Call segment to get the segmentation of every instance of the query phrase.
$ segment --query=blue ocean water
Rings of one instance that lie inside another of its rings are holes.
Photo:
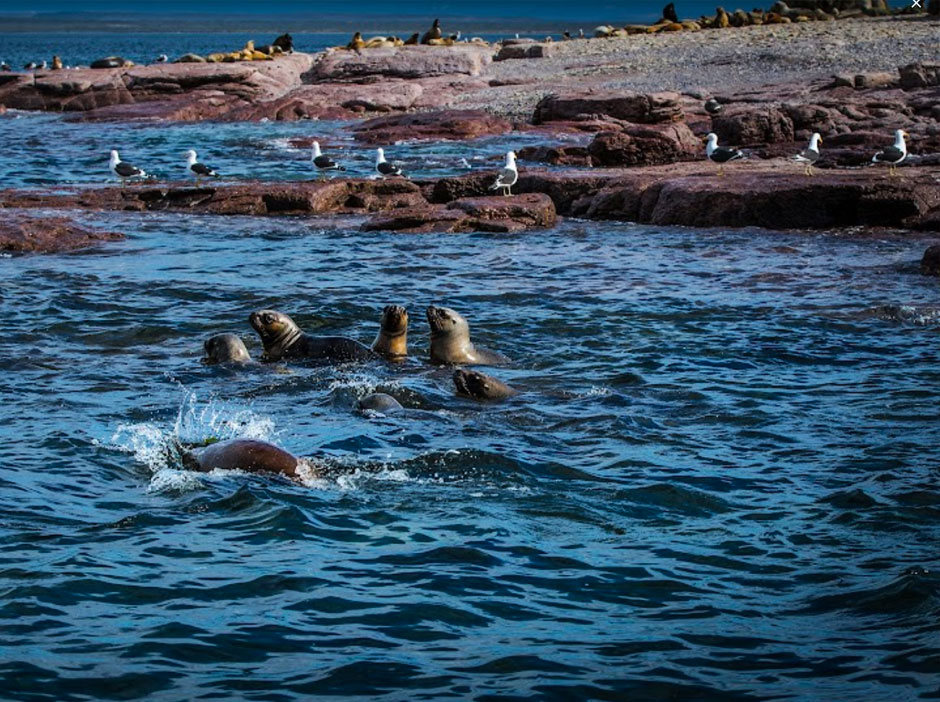
[[[126,232],[128,240],[70,254],[0,258],[0,694],[3,700],[304,700],[326,698],[402,700],[930,700],[940,695],[936,646],[940,632],[937,345],[940,316],[935,281],[916,272],[924,240],[861,230],[819,233],[703,230],[567,220],[554,229],[509,236],[362,234],[356,220],[46,211],[91,227]],[[184,125],[71,123],[58,116],[9,112],[0,118],[0,163],[5,187],[99,186],[107,181],[106,154],[112,147],[167,181],[183,179],[182,150],[194,148],[229,179],[310,179],[308,154],[292,140],[317,137],[361,176],[371,168],[371,150],[355,145],[341,123]],[[400,365],[214,368],[200,364],[202,340],[232,330],[261,354],[246,319],[252,310],[270,306],[290,313],[306,330],[372,340],[384,304],[406,304],[411,314],[411,361]],[[491,371],[523,392],[509,403],[490,405],[454,398],[449,372],[428,366],[425,308],[430,303],[450,305],[467,315],[476,342],[510,355],[512,365]],[[186,472],[165,451],[172,444],[240,436],[264,438],[317,462],[323,474],[300,484],[270,477]],[[512,135],[468,144],[397,144],[389,153],[419,177],[490,166],[521,137]],[[403,414],[365,417],[354,411],[356,400],[374,389],[392,393],[408,408]]]

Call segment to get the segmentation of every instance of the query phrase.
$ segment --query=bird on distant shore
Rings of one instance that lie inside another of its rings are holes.
[[[0,71],[6,72],[10,72],[12,70],[9,64],[4,61],[0,62]]]
[[[813,166],[820,157],[819,146],[822,141],[820,133],[813,133],[810,140],[808,147],[790,159],[804,165],[804,175],[813,176]]]
[[[164,63],[168,62],[168,56],[165,54],[161,54],[156,58],[154,62],[157,63]]]
[[[345,171],[345,168],[329,157],[322,154],[318,141],[312,142],[312,154],[311,158],[314,166],[322,176],[325,171]]]
[[[127,162],[121,160],[117,150],[111,150],[109,166],[112,173],[121,180],[122,186],[126,185],[127,180],[133,178],[142,178],[147,176],[146,172],[139,168]]]
[[[492,186],[490,186],[490,190],[504,190],[503,195],[511,195],[511,187],[518,181],[518,171],[516,165],[516,153],[510,150],[506,155],[506,159],[505,166],[499,172],[496,180]]]
[[[713,97],[707,100],[704,104],[704,108],[707,113],[712,116],[718,115],[723,109],[723,105],[716,99]]]
[[[202,178],[219,177],[219,174],[213,169],[205,164],[201,163],[197,160],[197,154],[195,150],[188,150],[185,154],[187,158],[186,167],[190,174],[195,177],[198,183]]]
[[[897,175],[896,166],[906,159],[908,154],[906,144],[904,138],[910,136],[906,131],[899,129],[895,131],[895,140],[894,144],[876,153],[872,159],[872,164],[884,163],[889,165],[889,176]]]
[[[405,175],[400,168],[386,161],[383,148],[377,148],[376,155],[375,169],[379,177],[383,178],[400,176],[405,178]]]
[[[709,133],[706,138],[707,142],[706,147],[706,156],[713,162],[719,165],[718,173],[719,177],[724,175],[724,164],[728,162],[745,158],[745,154],[740,150],[728,147],[718,146],[718,136],[714,133]]]

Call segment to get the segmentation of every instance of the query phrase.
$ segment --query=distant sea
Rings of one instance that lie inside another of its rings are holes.
[[[381,2],[366,0],[343,4],[319,1],[248,2],[241,0],[226,2],[187,2],[172,0],[142,6],[108,0],[81,2],[55,0],[39,3],[23,0],[5,0],[0,6],[0,29],[5,33],[19,31],[69,31],[80,29],[121,32],[126,31],[246,31],[343,32],[352,30],[398,32],[422,27],[437,16],[465,32],[554,32],[587,30],[601,23],[621,24],[653,21],[659,18],[668,0],[642,0],[638,2],[533,0],[456,2],[425,0],[403,0],[399,2]],[[750,10],[754,5],[769,7],[771,0],[742,0],[739,5],[718,0],[676,0],[675,5],[679,16],[693,18],[713,11],[719,3],[730,10],[740,7]]]

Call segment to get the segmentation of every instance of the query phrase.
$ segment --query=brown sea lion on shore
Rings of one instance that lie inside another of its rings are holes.
[[[54,55],[52,59],[51,66],[51,70],[61,70],[63,67],[63,63],[58,55]]]
[[[350,42],[346,45],[345,49],[359,51],[365,47],[365,43],[360,32],[356,31]]]
[[[126,60],[122,57],[118,56],[111,56],[93,61],[90,65],[90,68],[95,69],[102,69],[128,67],[126,66],[134,64],[131,62]]]
[[[306,467],[312,469],[311,464],[268,442],[252,439],[241,438],[217,442],[201,449],[192,450],[183,448],[179,451],[185,469],[201,472],[209,472],[215,469],[238,470],[255,473],[265,473],[280,474],[290,478],[300,477],[299,470]]]
[[[470,339],[469,326],[465,318],[452,309],[432,306],[427,307],[427,318],[431,330],[430,361],[435,364],[497,365],[509,362],[508,358],[498,353],[475,347]]]
[[[432,24],[432,27],[421,37],[420,44],[431,44],[432,40],[438,40],[442,39],[442,32],[439,19],[435,19]]]
[[[404,45],[409,46],[414,45],[418,45],[420,40],[420,36],[418,32],[414,32],[408,39],[404,41]]]
[[[381,319],[381,328],[371,348],[375,352],[390,360],[401,360],[407,356],[407,337],[408,315],[407,311],[404,307],[396,305],[389,305],[384,308]]]
[[[474,370],[456,369],[452,377],[456,392],[460,396],[478,400],[495,401],[507,399],[520,393],[496,378]]]
[[[250,314],[249,322],[261,338],[264,348],[263,361],[274,361],[291,359],[333,362],[364,361],[376,358],[376,354],[369,348],[357,341],[345,337],[335,336],[315,337],[304,333],[289,316],[274,310],[259,310]]]
[[[252,360],[246,346],[240,337],[229,332],[212,336],[204,342],[205,355],[202,361],[207,364],[232,363],[246,363]]]

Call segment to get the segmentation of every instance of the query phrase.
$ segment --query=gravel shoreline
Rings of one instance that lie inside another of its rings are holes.
[[[805,82],[837,74],[896,70],[899,65],[940,59],[940,23],[923,15],[813,22],[632,36],[621,38],[581,40],[553,43],[550,57],[497,61],[487,68],[486,78],[502,85],[466,92],[455,100],[454,108],[483,109],[516,120],[530,119],[534,105],[546,94],[587,89],[634,90],[644,92],[671,90],[682,92],[732,94],[737,89],[787,82]]]

